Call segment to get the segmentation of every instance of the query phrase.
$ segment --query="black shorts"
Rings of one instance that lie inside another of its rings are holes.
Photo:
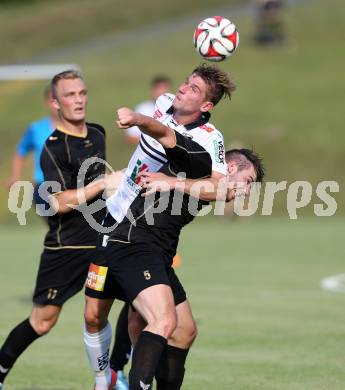
[[[100,299],[113,299],[115,298],[132,302],[140,292],[149,287],[160,284],[165,284],[171,286],[174,296],[176,305],[186,300],[186,294],[173,269],[168,266],[171,262],[158,248],[146,243],[134,243],[108,242],[107,247],[99,249],[99,256],[97,261],[91,264],[87,280],[85,293],[88,296]]]
[[[83,289],[87,275],[90,263],[94,260],[96,251],[95,249],[67,249],[53,250],[45,249],[42,253],[36,281],[36,285],[33,296],[33,302],[36,304],[48,305],[46,304],[62,306],[64,302]]]
[[[175,305],[176,306],[185,301],[186,301],[187,297],[186,298],[186,293],[178,277],[175,272],[175,271],[171,266],[167,271],[170,284],[173,293]]]

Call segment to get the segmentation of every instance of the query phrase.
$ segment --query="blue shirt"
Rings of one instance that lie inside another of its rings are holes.
[[[36,184],[40,184],[44,181],[44,177],[40,165],[40,155],[46,140],[53,131],[53,125],[51,120],[48,116],[41,119],[30,124],[23,135],[18,144],[16,150],[18,155],[22,157],[26,157],[32,151],[34,155],[34,168],[33,177]]]

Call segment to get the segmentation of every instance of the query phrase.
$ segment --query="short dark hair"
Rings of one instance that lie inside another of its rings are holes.
[[[168,76],[164,75],[155,75],[151,80],[151,86],[153,87],[159,84],[164,83],[171,84],[171,80]]]
[[[202,78],[209,87],[207,98],[215,105],[220,101],[222,97],[226,96],[231,100],[231,95],[233,91],[235,91],[236,87],[231,77],[228,73],[224,72],[214,65],[210,65],[203,63],[194,69],[192,73]]]
[[[227,163],[230,161],[234,161],[237,165],[239,171],[244,169],[248,169],[251,165],[253,166],[256,174],[256,182],[262,182],[264,178],[265,174],[265,170],[262,158],[255,152],[251,149],[242,148],[240,149],[231,149],[225,152],[225,158]]]
[[[51,81],[50,85],[51,91],[53,98],[56,98],[56,87],[59,81],[63,79],[79,79],[83,80],[83,78],[81,74],[77,71],[72,69],[71,70],[67,70],[59,73],[54,76]]]

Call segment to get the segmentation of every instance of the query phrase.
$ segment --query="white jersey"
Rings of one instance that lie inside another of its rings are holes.
[[[142,187],[138,184],[139,180],[138,173],[146,169],[151,172],[158,172],[162,166],[168,162],[164,149],[160,143],[151,137],[142,133],[139,143],[130,160],[122,180],[115,194],[114,194],[106,200],[108,210],[112,216],[117,222],[121,222],[125,216],[131,204],[141,191]],[[159,97],[156,102],[155,111],[153,117],[165,125],[173,129],[183,135],[190,138],[204,148],[210,155],[212,162],[212,170],[220,173],[226,175],[227,169],[225,161],[224,143],[222,134],[211,124],[208,122],[209,114],[203,114],[197,122],[187,125],[179,125],[174,119],[172,105],[175,96],[167,93]]]
[[[135,107],[134,111],[147,116],[153,117],[153,116],[155,109],[155,102],[152,100],[142,102]],[[135,126],[134,126],[127,129],[126,128],[126,132],[127,136],[133,137],[140,138],[141,134],[139,127]]]

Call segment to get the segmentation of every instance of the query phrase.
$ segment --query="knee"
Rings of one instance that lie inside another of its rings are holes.
[[[57,321],[57,318],[45,319],[41,319],[39,320],[31,318],[30,321],[33,328],[38,335],[42,336],[48,333],[53,328]]]
[[[185,334],[185,343],[189,346],[187,347],[191,346],[195,339],[196,339],[198,331],[197,332],[197,327],[194,321],[186,327]]]
[[[94,308],[86,307],[84,312],[84,316],[86,328],[89,331],[93,333],[99,331],[105,327],[107,323],[107,316],[96,310],[92,310]]]
[[[176,313],[177,312],[173,311],[169,313],[168,313],[160,318],[158,321],[158,326],[162,333],[162,337],[168,338],[172,335],[176,328],[177,324],[177,318]]]
[[[192,321],[182,326],[177,326],[176,330],[172,333],[171,340],[172,340],[174,345],[178,346],[179,348],[186,349],[190,347],[193,343],[197,336],[197,329],[196,325],[194,321]]]

